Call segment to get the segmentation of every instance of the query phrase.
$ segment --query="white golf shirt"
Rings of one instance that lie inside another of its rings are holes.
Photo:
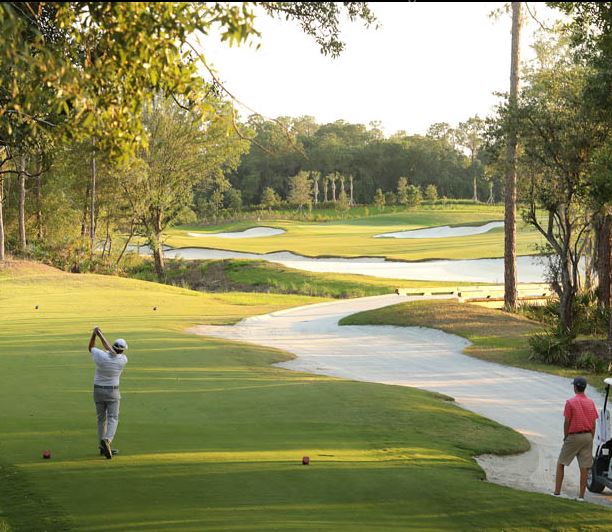
[[[96,370],[94,378],[94,385],[105,386],[119,386],[120,376],[128,360],[124,354],[114,355],[108,352],[94,347],[90,350],[93,359],[96,364]]]

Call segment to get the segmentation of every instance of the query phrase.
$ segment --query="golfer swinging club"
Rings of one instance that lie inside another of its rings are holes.
[[[122,353],[129,347],[124,339],[117,339],[111,347],[99,328],[94,327],[89,344],[89,350],[96,365],[96,370],[94,378],[94,391],[93,395],[97,413],[98,438],[100,443],[100,453],[110,460],[117,451],[111,446],[117,427],[119,419],[119,409],[121,396],[119,389],[120,376],[129,359]],[[106,351],[94,347],[96,342],[96,337],[99,338]]]

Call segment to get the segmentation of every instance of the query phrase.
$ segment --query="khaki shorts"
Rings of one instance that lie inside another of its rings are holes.
[[[569,434],[564,441],[558,460],[558,464],[569,466],[575,457],[577,457],[579,466],[581,468],[590,468],[593,463],[592,449],[593,441],[593,434],[589,432],[587,433],[579,433]]]

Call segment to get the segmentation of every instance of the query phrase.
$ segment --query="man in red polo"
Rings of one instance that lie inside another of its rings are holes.
[[[588,471],[593,464],[592,449],[595,427],[595,422],[598,416],[593,400],[584,394],[587,384],[585,377],[576,377],[573,381],[575,396],[566,401],[564,412],[564,442],[557,462],[556,479],[554,495],[560,495],[562,485],[564,477],[564,467],[569,466],[575,457],[577,457],[580,470],[580,483],[578,500],[583,502],[585,493]]]

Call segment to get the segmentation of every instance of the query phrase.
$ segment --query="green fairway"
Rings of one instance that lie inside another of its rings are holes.
[[[483,234],[465,237],[409,239],[385,238],[373,238],[377,234],[445,225],[481,225],[491,221],[504,220],[503,208],[499,206],[475,205],[451,205],[446,207],[436,206],[424,206],[417,209],[380,214],[344,221],[322,222],[302,222],[291,220],[261,220],[256,224],[244,222],[204,228],[184,226],[170,230],[167,235],[166,243],[173,247],[206,247],[247,252],[264,253],[285,250],[307,256],[341,256],[345,257],[376,256],[407,260],[442,259],[469,259],[503,257],[504,240],[502,227]],[[189,237],[188,232],[213,232],[240,231],[255,225],[275,227],[287,230],[286,234],[269,237],[242,239],[227,239],[212,237]],[[536,254],[535,244],[541,242],[541,237],[531,228],[519,222],[517,240],[517,254],[522,255]]]
[[[183,328],[195,323],[231,323],[246,316],[321,300],[306,297],[263,294],[204,294],[140,281],[92,275],[70,275],[35,266],[0,270],[0,402],[5,406],[0,413],[0,531],[118,530],[354,530],[609,529],[612,523],[608,509],[506,488],[482,482],[483,474],[472,457],[483,452],[511,453],[526,449],[526,441],[515,432],[459,408],[441,396],[408,388],[352,382],[285,371],[269,364],[289,358],[279,351],[184,334]],[[86,348],[92,326],[99,325],[108,336],[127,338],[129,363],[122,379],[121,420],[115,443],[122,453],[110,462],[97,454],[95,413],[92,397],[93,366]],[[44,448],[52,450],[52,460],[41,460]],[[308,467],[300,465],[305,454],[312,459]]]

